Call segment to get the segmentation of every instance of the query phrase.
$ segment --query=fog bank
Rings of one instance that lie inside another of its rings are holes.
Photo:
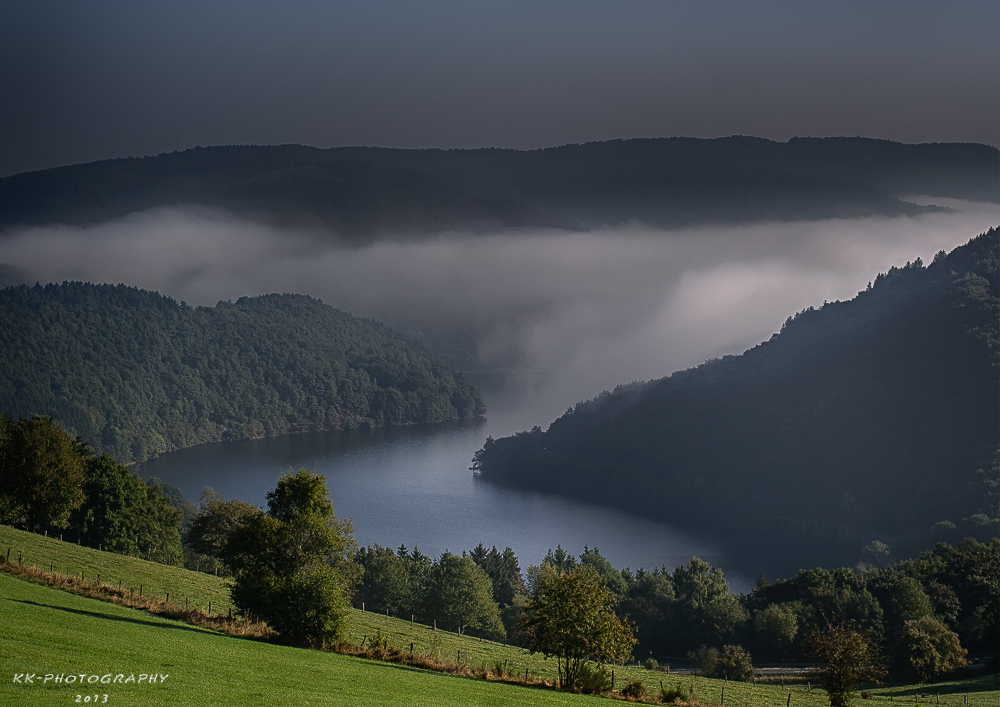
[[[636,224],[577,234],[542,231],[475,235],[448,233],[427,242],[384,241],[359,249],[333,245],[317,233],[279,229],[201,209],[159,209],[88,228],[52,227],[28,229],[0,238],[0,261],[26,270],[41,281],[81,280],[127,284],[158,291],[191,304],[213,305],[219,300],[272,292],[308,293],[337,308],[430,332],[465,332],[473,343],[461,365],[474,376],[488,369],[504,371],[508,394],[533,398],[530,414],[523,410],[510,420],[511,430],[548,422],[572,404],[622,382],[659,377],[727,353],[738,353],[770,337],[790,314],[825,301],[851,298],[879,273],[918,257],[928,262],[939,249],[949,250],[1000,222],[998,205],[933,199],[954,211],[911,218],[874,218],[661,231]],[[486,399],[508,407],[496,393]]]

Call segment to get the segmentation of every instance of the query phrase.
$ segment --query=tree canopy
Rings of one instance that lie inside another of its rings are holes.
[[[598,573],[588,569],[580,569],[564,572],[551,569],[543,574],[538,593],[527,602],[521,630],[528,638],[528,647],[531,652],[557,657],[561,687],[573,689],[587,661],[606,662],[623,662],[630,656],[635,640],[628,620],[618,617],[613,610],[617,600]]]
[[[850,623],[837,623],[824,626],[814,626],[809,630],[807,656],[817,664],[817,675],[828,694],[831,707],[847,707],[853,700],[853,692],[861,683],[878,683],[885,674],[884,659],[875,640],[865,631],[857,628]]]
[[[222,557],[235,576],[230,591],[234,603],[242,612],[260,617],[289,641],[302,645],[320,646],[343,638],[350,590],[357,578],[357,569],[352,560],[356,549],[351,522],[337,518],[328,495],[325,477],[301,468],[298,472],[283,474],[272,491],[267,494],[267,513],[244,513],[229,535]]]

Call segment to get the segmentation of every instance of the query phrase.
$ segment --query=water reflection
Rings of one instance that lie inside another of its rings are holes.
[[[734,591],[750,590],[751,580],[729,562],[719,543],[701,534],[556,496],[518,491],[478,481],[468,468],[472,456],[496,424],[482,422],[411,427],[386,430],[313,433],[250,441],[207,444],[167,454],[143,464],[138,471],[145,478],[155,476],[178,487],[193,501],[207,484],[225,496],[262,505],[282,470],[303,466],[326,475],[337,515],[353,518],[358,543],[416,547],[433,556],[445,550],[460,552],[481,543],[514,548],[523,568],[540,561],[548,549],[560,545],[576,555],[587,545],[598,548],[617,567],[674,567],[697,555],[724,569]]]

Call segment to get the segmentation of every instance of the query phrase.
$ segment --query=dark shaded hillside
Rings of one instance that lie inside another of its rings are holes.
[[[553,227],[580,228],[574,223],[547,216],[534,206],[502,199],[475,196],[411,169],[343,159],[330,151],[293,145],[272,147],[240,146],[201,148],[138,159],[115,159],[21,174],[0,179],[0,227],[54,223],[89,225],[151,208],[190,205],[214,207],[279,224],[326,228],[342,236],[364,237],[381,232],[417,233],[454,228]]]
[[[15,416],[47,415],[84,438],[97,452],[106,452],[123,461],[142,460],[158,453],[209,441],[263,437],[298,431],[436,422],[485,415],[481,393],[452,370],[377,322],[359,319],[303,295],[270,295],[193,308],[156,293],[123,286],[78,284],[9,287],[0,291],[0,409]]]
[[[921,194],[994,202],[1000,201],[1000,151],[988,145],[941,143],[912,145],[865,138],[794,138],[784,143],[753,137],[737,136],[715,139],[673,138],[616,140],[527,151],[505,150],[395,150],[371,148],[341,148],[338,154],[414,169],[479,194],[522,200],[590,226],[636,219],[652,225],[675,227],[706,223],[728,223],[917,213],[923,210],[898,198]]]
[[[794,139],[785,143],[740,136],[708,140],[688,138],[618,140],[527,151],[500,149],[452,150],[411,150],[362,147],[322,149],[301,146],[232,146],[201,148],[137,159],[115,159],[0,178],[0,228],[53,223],[92,224],[150,208],[193,204],[214,207],[278,223],[321,227],[339,235],[363,240],[386,234],[420,234],[450,229],[543,228],[571,229],[636,220],[657,226],[676,227],[696,224],[910,214],[927,210],[897,198],[917,193],[997,202],[1000,186],[998,150],[989,146],[966,144],[910,145],[862,138]]]
[[[998,231],[994,229],[924,267],[919,261],[878,276],[873,287],[849,301],[829,303],[791,317],[776,336],[739,356],[729,356],[649,383],[624,386],[574,407],[549,427],[487,442],[473,460],[483,480],[566,494],[656,517],[727,525],[772,526],[777,516],[807,519],[885,534],[927,539],[932,524],[941,535],[955,524],[973,531],[983,524],[996,533],[998,429],[998,355]]]

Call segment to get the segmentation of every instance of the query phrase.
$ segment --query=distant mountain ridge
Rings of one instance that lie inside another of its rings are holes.
[[[354,317],[304,295],[269,295],[219,303],[214,307],[191,307],[159,294],[130,287],[71,282],[58,285],[13,286],[0,290],[0,410],[16,416],[46,415],[85,440],[98,452],[107,452],[122,462],[141,461],[162,452],[211,441],[257,438],[301,431],[430,423],[484,416],[486,410],[479,390],[465,382],[462,376],[377,322]]]
[[[915,194],[1000,202],[1000,152],[991,146],[957,143],[911,145],[863,138],[795,138],[786,142],[736,136],[716,139],[674,138],[616,140],[525,151],[493,148],[457,150],[355,147],[322,149],[296,145],[207,147],[141,158],[114,159],[14,175],[0,179],[0,229],[56,223],[85,226],[155,207],[194,205],[215,207],[277,223],[319,227],[348,239],[362,242],[388,234],[409,235],[454,230],[524,228],[583,229],[633,220],[668,228],[701,224],[911,214],[929,210],[900,199]]]
[[[877,276],[873,286],[850,301],[829,303],[789,318],[779,334],[739,356],[728,356],[656,381],[626,385],[575,406],[543,432],[540,428],[485,443],[472,464],[484,480],[572,496],[658,518],[748,528],[772,527],[781,516],[822,523],[831,528],[859,529],[919,544],[980,534],[996,535],[1000,480],[1000,415],[996,401],[1000,387],[1000,306],[998,274],[1000,231],[993,229],[946,255],[942,251],[927,268],[918,261]]]

